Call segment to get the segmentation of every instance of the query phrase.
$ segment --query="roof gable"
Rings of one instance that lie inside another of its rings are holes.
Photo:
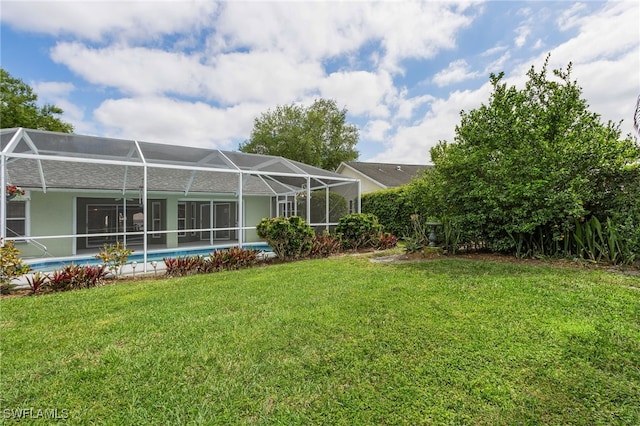
[[[354,161],[342,163],[374,181],[380,183],[388,188],[400,186],[408,183],[417,175],[432,166],[424,165],[414,165],[394,163],[383,163],[361,162]]]

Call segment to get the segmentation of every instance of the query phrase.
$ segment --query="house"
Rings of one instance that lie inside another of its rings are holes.
[[[359,182],[355,179],[280,157],[186,146],[189,140],[177,140],[175,145],[14,128],[0,130],[0,239],[14,241],[27,262],[53,258],[76,260],[96,254],[105,244],[121,242],[143,256],[146,267],[148,253],[169,253],[176,257],[187,250],[201,249],[205,251],[219,247],[242,246],[261,243],[254,228],[263,217],[299,215],[304,218],[318,231],[336,225],[339,214],[346,214],[346,200],[359,200]],[[344,203],[344,209],[336,208],[335,203]]]
[[[409,183],[411,179],[420,174],[427,168],[432,166],[422,165],[413,165],[394,163],[378,163],[350,161],[352,162],[342,162],[335,172],[346,177],[355,178],[361,180],[361,193],[364,194],[371,192],[400,186]]]

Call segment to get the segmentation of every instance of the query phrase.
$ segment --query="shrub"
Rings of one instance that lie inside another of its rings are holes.
[[[336,236],[331,234],[326,230],[320,235],[315,235],[312,242],[312,246],[310,254],[311,257],[327,257],[334,254],[340,252],[342,245],[341,240]]]
[[[233,248],[221,250],[216,250],[207,257],[199,256],[190,256],[175,258],[163,258],[166,268],[166,275],[174,277],[217,272],[223,270],[234,270],[252,266],[257,263],[257,251],[253,249],[243,249],[239,247],[233,247]]]
[[[355,213],[342,217],[337,225],[336,232],[341,236],[344,247],[356,250],[362,247],[376,247],[379,236],[382,232],[382,225],[379,224],[376,216],[372,214],[362,213]]]
[[[37,272],[30,277],[27,277],[27,281],[32,295],[43,291],[47,286],[49,279],[48,275],[41,272]]]
[[[18,277],[28,273],[30,269],[30,265],[23,264],[19,256],[21,252],[15,248],[13,241],[7,241],[3,243],[1,238],[0,241],[0,293],[5,294],[10,292],[14,286],[11,282],[12,280]]]
[[[392,234],[388,233],[380,234],[375,248],[381,250],[385,250],[390,249],[396,247],[398,242],[398,238]]]
[[[363,213],[373,214],[377,217],[385,232],[389,232],[395,235],[402,235],[411,227],[410,218],[415,210],[408,191],[409,187],[405,185],[400,187],[377,191],[363,195],[361,200],[362,204],[361,209]]]
[[[48,276],[47,288],[55,292],[66,291],[70,290],[95,287],[101,284],[109,273],[105,265],[95,266],[81,266],[72,264],[64,267],[62,270],[57,270]]]
[[[311,250],[314,236],[314,231],[306,222],[303,218],[296,216],[287,217],[265,218],[257,225],[256,230],[259,237],[265,239],[279,259],[293,259],[302,258],[308,256]]]
[[[121,275],[122,267],[126,264],[129,257],[133,252],[133,250],[128,249],[120,244],[119,240],[115,245],[104,245],[99,254],[94,257],[103,261],[115,276]]]
[[[257,251],[253,249],[243,249],[239,247],[233,247],[228,249],[215,251],[209,255],[209,262],[213,270],[234,270],[254,266],[257,262]]]
[[[170,258],[163,258],[166,268],[166,275],[174,277],[191,275],[199,273],[207,268],[204,264],[209,261],[201,256],[184,256],[186,257]]]

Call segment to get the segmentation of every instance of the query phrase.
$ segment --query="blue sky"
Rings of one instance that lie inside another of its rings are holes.
[[[452,140],[461,109],[470,110],[489,100],[489,73],[504,71],[508,83],[521,87],[530,66],[541,67],[547,54],[551,54],[550,67],[558,68],[573,62],[573,74],[591,108],[606,120],[621,121],[623,133],[632,133],[631,119],[640,87],[640,7],[638,1],[598,2],[514,2],[502,1],[476,2],[358,1],[347,2],[77,1],[0,1],[2,68],[31,85],[43,102],[52,103],[65,109],[64,120],[73,123],[77,133],[127,138],[180,145],[233,149],[249,137],[255,117],[280,104],[309,104],[317,97],[331,98],[349,111],[348,120],[360,129],[359,160],[421,164],[429,163],[429,149],[440,140]]]

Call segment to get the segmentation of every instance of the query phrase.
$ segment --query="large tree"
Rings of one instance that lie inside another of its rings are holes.
[[[464,235],[467,242],[482,242],[494,250],[503,251],[521,250],[524,244],[528,253],[551,246],[560,247],[577,223],[594,216],[603,221],[609,217],[634,215],[628,235],[640,235],[638,191],[640,148],[630,135],[623,139],[617,123],[602,123],[599,115],[589,111],[587,102],[581,98],[581,88],[571,78],[571,63],[566,70],[559,69],[548,75],[548,57],[541,70],[530,69],[526,86],[521,91],[502,82],[503,74],[490,76],[493,91],[488,104],[468,112],[462,111],[460,124],[456,128],[455,143],[442,142],[431,151],[434,168],[424,179],[429,188],[424,194],[422,205],[432,213],[449,217]]]
[[[14,78],[4,69],[0,67],[0,127],[5,128],[21,127],[35,129],[46,130],[69,133],[73,132],[73,126],[57,117],[62,114],[63,110],[56,106],[48,104],[41,106],[36,105],[38,97],[31,87],[18,78]]]
[[[342,161],[349,161],[357,159],[358,153],[355,147],[358,141],[358,131],[356,126],[346,123],[347,110],[338,108],[334,100],[316,99],[312,105],[306,108],[298,105],[290,105],[278,106],[273,110],[269,110],[254,120],[254,126],[249,140],[241,144],[239,148],[241,152],[281,156],[289,159],[298,161],[328,170],[335,170]]]

